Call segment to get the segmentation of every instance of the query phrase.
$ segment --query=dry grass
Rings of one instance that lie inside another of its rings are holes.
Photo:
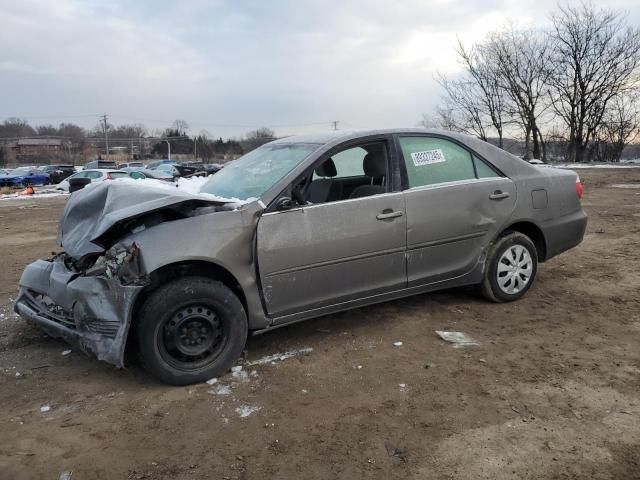
[[[12,187],[0,187],[0,194],[9,194],[14,193],[18,190],[16,188]]]

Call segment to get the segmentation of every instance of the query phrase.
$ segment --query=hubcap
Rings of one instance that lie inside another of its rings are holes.
[[[508,294],[515,294],[521,291],[530,281],[533,270],[533,261],[529,251],[524,245],[513,245],[506,250],[502,255],[498,263],[497,274],[497,281],[499,286],[502,291]]]
[[[172,364],[179,365],[183,368],[196,368],[209,362],[218,355],[224,346],[226,335],[221,321],[210,307],[203,305],[189,305],[178,310],[164,322],[161,331],[161,338],[158,338],[162,353]]]

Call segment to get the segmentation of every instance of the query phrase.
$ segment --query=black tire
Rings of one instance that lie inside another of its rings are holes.
[[[226,373],[240,356],[245,346],[248,330],[247,318],[242,304],[236,295],[223,283],[204,277],[184,277],[161,286],[150,295],[140,309],[136,327],[140,359],[145,369],[161,381],[174,385],[186,385],[201,382]]]
[[[486,261],[483,281],[481,285],[481,290],[484,297],[491,301],[498,303],[515,301],[524,296],[534,282],[537,271],[538,255],[534,243],[525,235],[519,232],[508,231],[497,239],[490,248]],[[530,260],[530,267],[524,268],[528,264],[526,255],[520,256],[517,252],[526,251]],[[522,261],[523,268],[516,266]],[[513,262],[514,255],[518,257],[517,261]]]

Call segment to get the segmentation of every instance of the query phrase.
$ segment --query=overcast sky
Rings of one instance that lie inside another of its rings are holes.
[[[16,115],[36,124],[70,121],[92,128],[97,122],[97,114],[108,113],[111,124],[142,122],[151,128],[165,128],[176,118],[187,120],[193,133],[205,129],[214,135],[239,135],[257,126],[271,126],[279,135],[329,128],[329,121],[338,120],[341,128],[413,126],[439,102],[440,90],[432,78],[437,71],[453,74],[460,69],[454,54],[456,35],[469,44],[512,19],[524,26],[547,25],[555,0],[320,0],[225,1],[219,0],[166,1],[162,0],[0,0],[0,119]],[[640,20],[639,0],[609,0],[606,7],[627,11],[634,22]]]

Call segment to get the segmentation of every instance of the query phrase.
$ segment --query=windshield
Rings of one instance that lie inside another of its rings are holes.
[[[30,168],[28,167],[21,167],[14,169],[11,171],[10,172],[11,175],[25,175],[29,173],[30,172]]]
[[[216,195],[224,198],[246,200],[253,198],[259,198],[321,145],[314,144],[267,144],[252,151],[238,159],[228,164],[206,182],[200,192]]]

